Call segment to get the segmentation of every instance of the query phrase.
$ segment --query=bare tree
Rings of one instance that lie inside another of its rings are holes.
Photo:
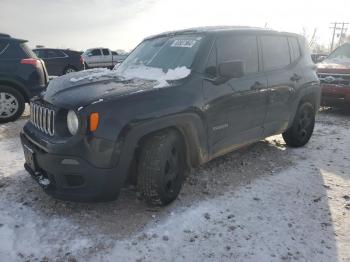
[[[312,48],[312,46],[316,44],[317,40],[317,28],[314,28],[312,31],[312,33],[309,33],[307,29],[304,26],[302,29],[302,34],[306,39],[308,42],[309,47]]]

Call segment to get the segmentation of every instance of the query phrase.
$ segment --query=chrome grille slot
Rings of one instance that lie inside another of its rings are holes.
[[[323,73],[319,73],[318,76],[321,83],[328,84],[332,84],[342,86],[350,86],[350,74],[337,74]]]
[[[31,103],[30,106],[30,112],[31,112],[30,116],[30,120],[33,125],[40,130],[45,133],[51,136],[55,135],[54,134],[55,111],[51,109],[41,105],[35,103]]]

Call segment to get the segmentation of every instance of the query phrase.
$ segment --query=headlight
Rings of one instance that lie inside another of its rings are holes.
[[[79,120],[77,115],[73,110],[69,110],[67,117],[67,125],[69,132],[73,135],[75,135],[77,133],[79,126]]]

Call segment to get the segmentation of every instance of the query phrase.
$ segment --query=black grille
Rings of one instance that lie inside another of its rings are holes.
[[[30,120],[34,126],[43,132],[51,136],[55,135],[54,134],[54,133],[55,111],[53,110],[33,102],[30,105],[30,109],[31,113],[30,116]]]

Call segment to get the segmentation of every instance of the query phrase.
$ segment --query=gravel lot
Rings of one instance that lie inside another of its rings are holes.
[[[138,201],[133,188],[124,189],[118,201],[104,203],[72,203],[55,200],[45,194],[23,169],[23,155],[18,135],[23,124],[29,119],[27,115],[15,123],[0,125],[0,214],[0,261],[7,261],[282,261],[350,261],[350,113],[339,110],[326,110],[318,115],[314,135],[306,147],[298,149],[286,148],[281,136],[274,136],[215,160],[193,171],[189,176],[178,200],[164,208],[149,207]]]

